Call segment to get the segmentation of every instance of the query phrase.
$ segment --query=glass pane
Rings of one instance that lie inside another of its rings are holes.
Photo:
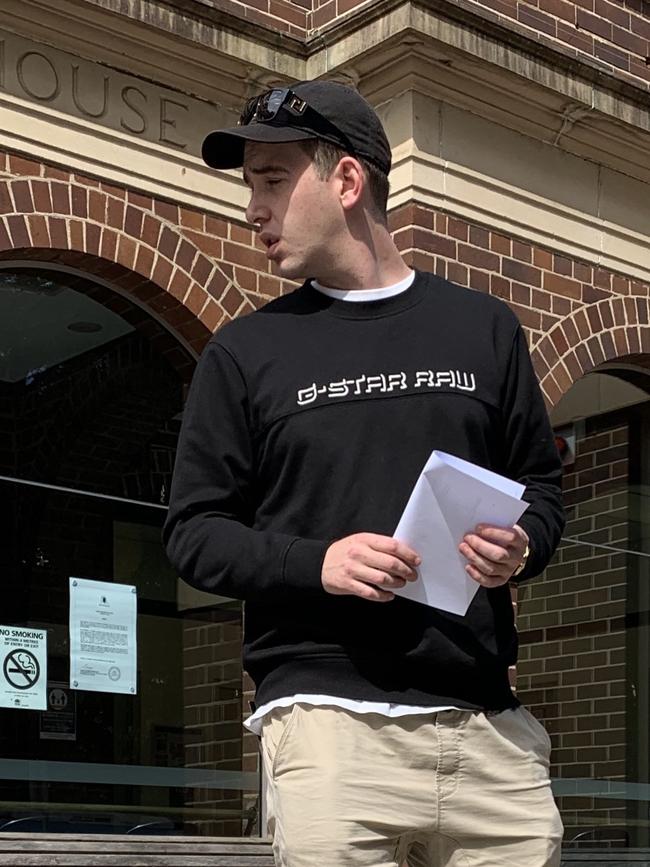
[[[239,602],[196,592],[177,578],[166,560],[160,538],[179,427],[183,393],[193,365],[183,349],[138,307],[87,280],[55,272],[0,272],[0,494],[4,529],[0,566],[5,591],[0,624],[47,630],[47,711],[0,707],[0,831],[230,835],[259,834],[259,781],[256,762],[256,741],[242,731],[244,708],[241,655],[242,610]],[[70,690],[69,582],[70,576],[137,586],[137,695]]]
[[[610,374],[590,388],[592,402],[582,402],[581,410],[592,414],[562,419],[563,423],[573,425],[571,451],[565,470],[564,484],[568,521],[564,540],[544,576],[521,586],[518,592],[518,619],[521,647],[517,681],[519,696],[546,725],[553,743],[551,775],[565,826],[565,862],[607,849],[612,857],[650,854],[650,500],[650,406],[643,376],[635,375],[635,391]]]

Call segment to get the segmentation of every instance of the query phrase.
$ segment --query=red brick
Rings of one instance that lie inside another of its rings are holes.
[[[178,206],[168,202],[158,200],[154,200],[153,207],[154,212],[157,216],[174,224],[178,224]]]
[[[86,223],[85,228],[85,248],[87,252],[98,256],[100,249],[102,228],[100,226],[90,223]]]
[[[229,288],[221,300],[222,305],[226,311],[231,317],[234,316],[242,302],[242,296],[233,285]]]
[[[503,261],[502,271],[503,275],[521,283],[525,283],[539,288],[542,282],[540,270],[531,266],[513,259],[504,258]]]
[[[69,182],[70,180],[70,172],[53,166],[45,165],[43,167],[43,175],[45,178],[49,178]]]
[[[177,248],[179,244],[180,238],[177,232],[166,226],[164,226],[161,232],[157,247],[160,254],[168,259],[173,260],[176,253]]]
[[[101,190],[110,196],[113,196],[117,198],[126,199],[126,191],[124,188],[115,186],[106,182],[102,181],[100,185]]]
[[[648,54],[648,40],[644,39],[614,25],[613,30],[613,42],[618,46],[630,52],[638,55],[644,59]]]
[[[201,285],[204,285],[207,279],[212,271],[213,267],[212,263],[204,256],[199,254],[193,267],[191,273],[191,275],[195,281]]]
[[[241,289],[256,292],[258,288],[257,281],[257,276],[256,272],[243,268],[236,267],[234,273],[236,285]]]
[[[5,181],[0,184],[0,213],[6,214],[6,213],[14,213],[14,205],[9,193],[9,186]],[[51,208],[46,209],[51,211]]]
[[[25,220],[22,215],[12,215],[5,218],[9,234],[12,240],[14,248],[25,248],[30,246],[30,242]]]
[[[32,213],[34,210],[34,206],[29,181],[26,180],[14,181],[11,186],[13,197],[15,204],[15,209],[17,213]]]
[[[565,0],[538,0],[539,9],[556,17],[572,23],[575,21],[575,6]]]
[[[447,262],[446,274],[446,278],[452,282],[461,285],[468,286],[468,268],[454,261]]]
[[[205,219],[204,214],[196,211],[185,208],[179,208],[180,224],[181,226],[191,228],[201,232],[205,231]]]
[[[84,187],[75,184],[70,187],[72,207],[72,214],[78,217],[85,218],[88,216],[88,189]]]
[[[414,228],[414,245],[417,249],[452,259],[456,258],[456,242],[449,238],[443,237],[423,229]]]
[[[89,187],[100,187],[100,182],[98,179],[80,174],[75,173],[73,177],[75,182],[76,182]]]
[[[600,42],[596,42],[594,50],[595,56],[607,63],[620,69],[629,70],[630,64],[630,59],[628,54],[609,45]]]
[[[197,254],[197,250],[194,245],[183,239],[180,244],[175,257],[175,261],[177,266],[187,272],[189,272],[195,257]]]
[[[490,293],[502,299],[510,300],[511,296],[510,285],[510,281],[509,281],[497,274],[490,274]]]
[[[128,203],[144,210],[151,211],[153,207],[153,201],[152,197],[132,190],[128,190],[127,195]]]
[[[135,265],[135,270],[149,279],[152,274],[153,265],[155,256],[153,250],[143,244],[139,244],[138,247]]]
[[[78,220],[68,220],[68,230],[70,241],[70,249],[78,251],[85,251],[85,241],[82,222]]]
[[[0,250],[7,250],[13,248],[13,243],[11,240],[4,222],[0,220]]]
[[[545,272],[543,276],[543,288],[548,291],[579,300],[581,298],[582,290],[581,284],[577,281],[554,273]]]
[[[106,224],[121,231],[124,229],[125,205],[124,201],[111,196],[107,198]]]
[[[173,268],[169,260],[159,255],[156,260],[152,276],[152,280],[159,286],[165,289],[168,287]]]
[[[556,19],[538,10],[519,3],[517,16],[520,23],[546,34],[555,37],[557,32]]]
[[[611,291],[611,287],[612,273],[604,269],[596,268],[598,269],[594,269],[593,282],[597,287]]]
[[[112,262],[115,258],[115,252],[117,249],[117,232],[115,232],[111,229],[104,228],[102,232],[102,242],[100,250],[102,258],[111,260]]]
[[[94,221],[103,224],[105,224],[107,199],[106,195],[98,190],[90,189],[88,194],[89,196],[89,218]]]
[[[490,274],[472,268],[470,270],[469,283],[470,287],[478,291],[488,293],[490,286]]]
[[[593,54],[594,42],[594,38],[589,34],[576,29],[575,25],[568,25],[561,21],[558,21],[557,30],[557,38],[563,42],[567,43],[577,50],[582,51],[588,54]]]
[[[360,5],[365,0],[337,0],[337,14],[340,15],[345,13],[355,8]]]
[[[116,260],[121,264],[130,269],[132,269],[134,264],[136,251],[136,242],[131,238],[123,234],[122,233],[119,237]]]
[[[612,34],[612,24],[582,9],[578,9],[576,17],[576,26],[581,29],[596,34],[604,39],[611,40]]]
[[[458,243],[457,259],[462,263],[486,270],[498,271],[499,267],[499,258],[498,256],[483,249],[479,249],[462,243]]]
[[[176,268],[173,273],[169,284],[168,291],[176,298],[180,301],[184,301],[191,284],[191,278],[187,274]]]
[[[50,217],[48,221],[49,233],[52,247],[58,249],[66,249],[68,246],[68,241],[66,223],[63,218],[55,217]]]
[[[532,263],[532,247],[528,244],[523,243],[515,240],[513,242],[512,253],[512,257],[521,261],[528,263]]]
[[[50,247],[50,240],[45,216],[39,215],[31,215],[27,218],[32,244],[35,247]]]
[[[594,10],[595,14],[608,21],[618,25],[623,28],[629,29],[631,16],[628,12],[621,8],[621,3],[617,4],[611,3],[606,0],[595,0]]]
[[[212,332],[216,330],[223,320],[223,314],[220,307],[214,301],[210,301],[202,313],[201,318],[202,323]]]
[[[9,154],[9,170],[11,174],[18,175],[23,175],[39,177],[41,174],[41,164],[17,155]]]
[[[526,306],[531,306],[531,291],[530,287],[519,283],[512,282],[511,297],[513,302]]]
[[[217,269],[212,276],[206,285],[206,289],[215,299],[219,299],[222,295],[229,282],[229,281],[220,270]]]
[[[305,10],[298,9],[290,4],[281,0],[270,0],[269,5],[269,13],[273,16],[280,18],[281,20],[304,30],[306,26],[307,19]]]
[[[251,249],[229,242],[223,242],[223,255],[226,260],[235,265],[240,265],[264,272],[268,270],[268,261],[266,255],[260,251]]]
[[[461,241],[467,242],[469,237],[469,224],[450,216],[447,219],[447,229],[446,234]]]
[[[319,29],[331,22],[336,15],[336,0],[329,0],[312,13],[312,29]]]
[[[144,243],[148,244],[151,248],[156,248],[161,226],[159,220],[145,213],[143,222],[141,238]]]
[[[125,233],[137,239],[140,239],[143,220],[143,212],[137,208],[130,205],[126,208],[124,226]]]
[[[470,226],[469,240],[472,245],[488,250],[490,249],[490,234],[488,230],[477,226]]]

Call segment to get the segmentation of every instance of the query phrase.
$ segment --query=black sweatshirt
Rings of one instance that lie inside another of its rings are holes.
[[[471,708],[501,709],[517,705],[508,683],[508,666],[516,660],[516,637],[509,586],[479,590],[464,617],[397,597],[387,604],[325,593],[321,583],[322,561],[330,542],[358,531],[392,535],[416,480],[433,448],[451,453],[523,483],[529,507],[519,522],[530,536],[531,557],[519,580],[543,571],[559,539],[564,519],[560,499],[560,463],[523,334],[514,314],[502,301],[418,272],[411,288],[394,297],[368,302],[334,301],[308,284],[221,329],[209,342],[197,368],[185,410],[164,537],[170,559],[182,577],[197,588],[245,600],[244,664],[257,686],[257,704],[297,693],[328,694],[352,699],[427,706],[447,704]]]

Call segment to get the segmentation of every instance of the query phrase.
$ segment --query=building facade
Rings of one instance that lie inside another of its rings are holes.
[[[522,322],[563,454],[569,523],[559,552],[544,577],[521,587],[516,600],[522,652],[517,674],[518,694],[545,721],[554,743],[552,776],[566,826],[566,859],[594,849],[650,853],[650,567],[650,403],[650,4],[645,0],[246,0],[6,0],[0,11],[0,474],[8,542],[0,551],[9,601],[0,624],[47,632],[46,709],[11,706],[11,682],[0,710],[0,833],[163,834],[191,838],[256,836],[264,833],[256,742],[240,728],[250,690],[239,656],[242,610],[237,602],[194,592],[172,574],[159,545],[183,403],[197,358],[213,331],[292,288],[273,274],[244,217],[247,191],[238,172],[210,172],[199,159],[201,141],[208,130],[235,123],[245,98],[266,88],[308,78],[334,78],[358,88],[384,120],[393,151],[389,224],[407,263],[507,301]],[[71,688],[70,577],[135,586],[138,612],[137,694]]]

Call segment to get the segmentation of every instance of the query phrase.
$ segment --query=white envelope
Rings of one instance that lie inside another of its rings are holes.
[[[526,489],[523,485],[449,454],[433,450],[415,485],[393,536],[409,545],[422,557],[418,580],[409,583],[402,589],[393,591],[396,595],[460,615],[465,614],[479,586],[465,571],[467,561],[457,549],[466,533],[473,530],[479,522],[512,528],[529,505],[520,499]]]

